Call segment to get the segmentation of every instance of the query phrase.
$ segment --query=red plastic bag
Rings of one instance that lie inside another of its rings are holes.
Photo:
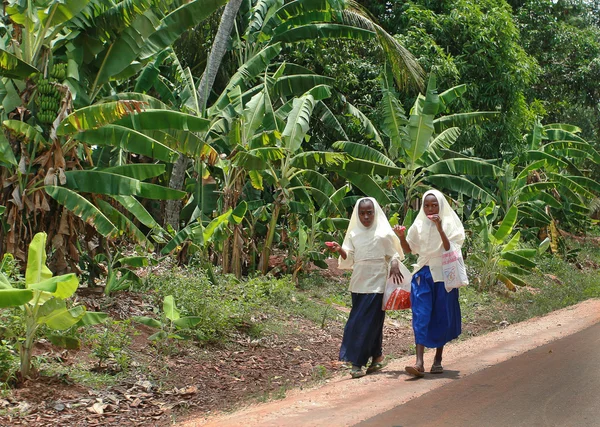
[[[406,267],[400,262],[400,270],[403,276],[402,282],[398,284],[394,283],[390,278],[388,278],[384,292],[382,308],[384,311],[408,309],[411,307],[410,297],[410,293],[412,276]]]
[[[391,294],[385,305],[383,309],[386,311],[407,309],[411,308],[410,293],[400,288],[396,288]]]

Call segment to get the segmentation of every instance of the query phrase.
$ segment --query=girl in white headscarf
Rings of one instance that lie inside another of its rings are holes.
[[[460,248],[465,240],[464,228],[459,218],[448,204],[443,194],[436,190],[430,190],[424,194],[419,214],[405,236],[404,228],[399,226],[393,228],[400,239],[404,252],[419,254],[411,285],[411,307],[413,315],[413,327],[416,345],[416,362],[414,366],[406,366],[406,371],[413,376],[420,377],[424,376],[424,347],[437,348],[430,373],[443,373],[442,358],[444,345],[461,334],[461,317],[457,288],[447,292],[444,285],[442,267],[442,254],[453,246]]]
[[[338,263],[339,269],[353,269],[349,289],[352,294],[352,308],[344,332],[340,353],[340,360],[352,363],[351,377],[358,378],[381,369],[384,357],[382,348],[383,328],[385,313],[382,309],[383,294],[388,276],[399,283],[403,277],[400,272],[399,263],[404,257],[401,245],[380,206],[374,198],[361,198],[355,205],[342,246],[335,242],[328,242],[329,249],[340,255]],[[367,365],[369,358],[371,362],[365,373],[362,367]]]

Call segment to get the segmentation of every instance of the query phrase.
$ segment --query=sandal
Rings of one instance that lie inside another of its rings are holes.
[[[405,369],[407,373],[415,377],[420,378],[424,377],[424,369],[415,365],[413,366],[406,366]]]
[[[366,375],[366,372],[361,368],[363,367],[356,367],[354,365],[350,373],[351,377],[354,379],[360,378]]]
[[[444,371],[443,366],[440,364],[433,364],[430,370],[430,373],[435,374],[442,374]]]
[[[366,371],[366,374],[370,374],[378,371],[382,369],[384,367],[383,362],[374,362],[370,364]]]

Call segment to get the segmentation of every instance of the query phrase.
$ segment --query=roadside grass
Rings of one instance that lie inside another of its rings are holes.
[[[510,308],[508,322],[515,323],[525,320],[576,304],[587,299],[600,297],[600,248],[589,244],[580,244],[573,241],[570,245],[579,249],[575,262],[568,262],[560,257],[552,255],[546,255],[539,260],[538,266],[529,279],[532,289],[518,293],[507,300]]]

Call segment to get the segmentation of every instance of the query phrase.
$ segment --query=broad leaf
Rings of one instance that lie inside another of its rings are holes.
[[[10,53],[0,48],[0,76],[12,79],[24,80],[35,73],[39,73],[39,70]]]
[[[518,209],[515,205],[506,212],[505,216],[498,229],[493,235],[497,240],[501,242],[512,232],[513,228],[517,221],[518,213]]]
[[[167,295],[169,296],[165,296],[163,303],[163,310],[165,315],[168,320],[174,321],[180,318],[180,313],[177,309],[172,295]]]
[[[25,282],[27,288],[34,284],[44,281],[52,277],[52,273],[46,265],[46,251],[47,233],[41,232],[36,234],[30,243],[28,253],[28,260],[26,269]]]
[[[15,307],[21,306],[27,303],[33,299],[33,291],[30,289],[12,289],[0,288],[0,308]]]
[[[94,227],[99,233],[106,237],[112,237],[117,231],[116,227],[93,205],[84,198],[75,192],[67,188],[55,186],[46,186],[45,189],[47,193],[59,203],[68,209],[83,220]]]

